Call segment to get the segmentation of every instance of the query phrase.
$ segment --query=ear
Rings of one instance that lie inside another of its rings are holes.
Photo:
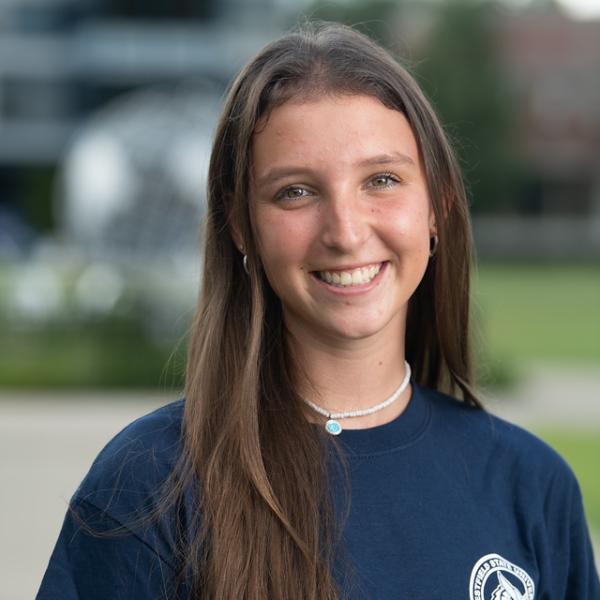
[[[430,204],[429,216],[428,223],[429,227],[430,235],[433,235],[437,233],[437,225],[435,213],[434,209],[432,204]]]
[[[228,226],[229,232],[234,243],[237,248],[240,252],[243,252],[244,245],[243,238],[239,225],[238,220],[231,216],[228,220]]]

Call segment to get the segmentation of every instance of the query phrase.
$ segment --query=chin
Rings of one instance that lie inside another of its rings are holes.
[[[373,323],[350,324],[346,323],[344,324],[330,324],[327,328],[334,337],[346,340],[356,340],[365,339],[376,335],[384,330],[386,325]]]

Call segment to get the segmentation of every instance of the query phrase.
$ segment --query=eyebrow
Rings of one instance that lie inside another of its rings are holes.
[[[355,168],[370,166],[401,165],[408,165],[415,166],[414,160],[409,156],[399,152],[390,152],[366,158],[351,165]],[[263,175],[256,180],[256,185],[259,187],[269,182],[273,182],[286,177],[304,174],[311,170],[303,166],[283,166],[270,169]]]
[[[383,154],[368,158],[358,162],[355,166],[359,167],[376,165],[395,164],[403,164],[414,165],[415,164],[412,158],[400,152],[393,152],[388,154]]]

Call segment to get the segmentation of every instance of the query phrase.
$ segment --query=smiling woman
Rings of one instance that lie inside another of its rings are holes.
[[[532,435],[484,412],[473,389],[469,348],[469,279],[471,241],[468,212],[460,173],[438,120],[413,79],[391,56],[362,35],[339,25],[313,24],[273,42],[247,65],[230,88],[216,134],[210,165],[203,283],[189,351],[185,398],[134,422],[106,446],[75,494],[38,596],[40,600],[176,598],[323,600],[468,598],[478,600],[497,598],[599,600],[600,594],[578,484],[563,459]]]

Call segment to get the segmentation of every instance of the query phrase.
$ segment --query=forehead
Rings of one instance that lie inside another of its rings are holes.
[[[338,163],[351,162],[378,154],[402,153],[412,158],[416,165],[419,161],[419,153],[413,132],[404,114],[399,111],[388,108],[376,98],[369,96],[354,95],[350,96],[327,96],[302,102],[292,100],[274,108],[257,126],[252,140],[253,170],[255,175],[264,168],[283,161],[298,161],[309,164],[333,160]]]

